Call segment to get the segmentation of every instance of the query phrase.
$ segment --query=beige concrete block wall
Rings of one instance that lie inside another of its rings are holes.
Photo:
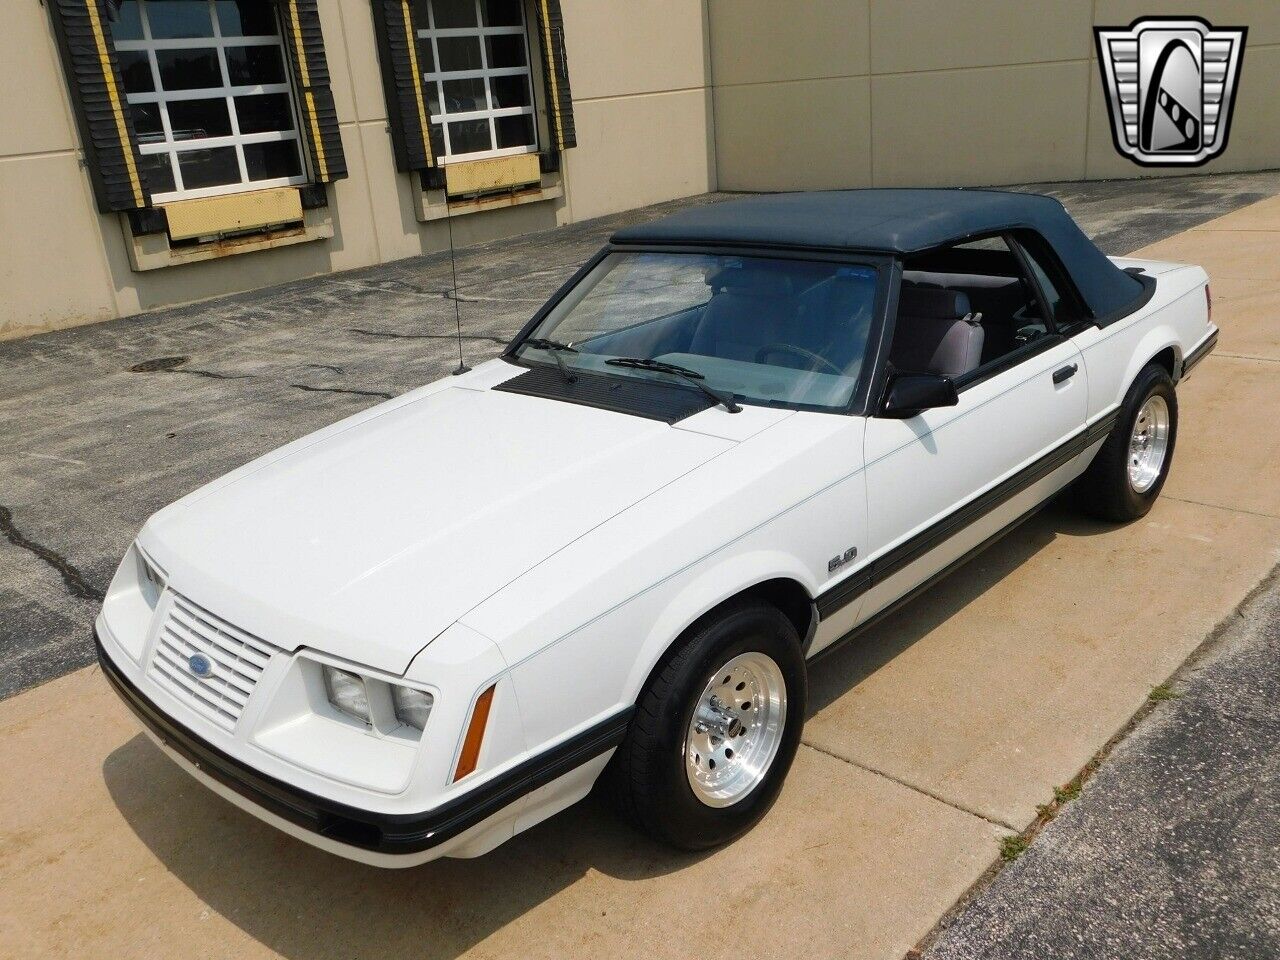
[[[321,20],[349,177],[329,187],[334,238],[146,272],[132,271],[121,217],[96,213],[88,178],[79,161],[80,143],[46,8],[37,3],[10,4],[0,41],[0,222],[7,239],[0,261],[0,292],[7,307],[0,315],[0,340],[445,249],[448,231],[444,222],[418,223],[415,209],[416,178],[395,171],[369,0],[320,0]],[[554,227],[567,222],[715,189],[715,172],[705,8],[702,0],[647,0],[643,3],[564,0],[565,29],[580,146],[563,156],[564,188],[562,198],[453,218],[454,242],[468,244]]]
[[[641,2],[562,0],[578,146],[564,155],[568,220],[582,220],[668,199],[699,194],[715,189],[714,136],[708,73],[707,27],[702,0],[645,0]]]
[[[1173,13],[1166,3],[1143,0],[820,0],[796,5],[757,0],[708,0],[718,178],[721,189],[770,190],[912,185],[989,185],[1041,180],[1131,177],[1280,167],[1280,4],[1272,0],[1234,0],[1184,3],[1175,12],[1200,15],[1219,25],[1250,25],[1244,68],[1228,152],[1203,167],[1175,170],[1140,167],[1115,152],[1093,46],[1092,25],[1126,25],[1138,16]]]
[[[1140,14],[1169,12],[1152,0],[899,0],[562,0],[579,144],[564,155],[562,198],[454,218],[454,239],[461,244],[485,241],[711,190],[776,190],[912,184],[997,184],[1031,180],[1164,175],[1117,156],[1112,145],[1090,30],[1092,24],[1124,24]],[[319,0],[349,178],[330,189],[334,238],[144,273],[131,270],[121,217],[96,213],[46,8],[36,3],[11,4],[0,40],[0,218],[7,242],[0,264],[1,339],[445,249],[445,223],[419,224],[415,211],[416,181],[395,171],[368,0]],[[1229,151],[1197,172],[1280,167],[1280,4],[1273,0],[1198,0],[1178,9],[1226,25],[1247,22],[1251,29]]]

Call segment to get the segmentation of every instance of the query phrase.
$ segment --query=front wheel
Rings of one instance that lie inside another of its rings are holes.
[[[1150,510],[1165,483],[1172,461],[1178,428],[1178,406],[1174,383],[1163,367],[1151,363],[1140,372],[1127,394],[1115,426],[1080,482],[1081,501],[1087,510],[1102,519],[1121,522],[1139,519]]]
[[[744,833],[764,815],[775,800],[798,747],[804,719],[806,692],[805,663],[795,628],[781,612],[765,602],[739,601],[694,627],[665,663],[660,666],[641,695],[629,732],[611,762],[608,777],[611,798],[623,814],[645,832],[676,847],[695,851],[725,843]]]

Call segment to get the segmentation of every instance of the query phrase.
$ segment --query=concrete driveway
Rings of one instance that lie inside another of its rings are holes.
[[[1056,786],[1072,778],[1280,558],[1280,326],[1280,196],[1209,221],[1244,198],[1280,192],[1275,174],[1146,184],[1059,187],[1073,211],[1113,254],[1161,237],[1144,255],[1204,263],[1213,277],[1220,347],[1179,390],[1183,413],[1177,457],[1163,498],[1145,521],[1116,529],[1053,507],[815,671],[806,739],[779,804],[759,828],[731,847],[698,857],[671,854],[626,830],[592,799],[476,861],[447,861],[409,872],[380,872],[326,856],[274,832],[199,788],[153,749],[92,667],[75,671],[0,702],[0,956],[51,956],[520,957],[901,957],[997,859],[999,838],[1026,828]],[[204,478],[377,398],[348,390],[395,393],[446,368],[452,303],[441,298],[439,261],[415,261],[5,347],[0,413],[17,433],[0,470],[5,485],[0,606],[8,614],[1,654],[13,689],[82,661],[93,597],[144,515]],[[463,297],[500,299],[462,305],[475,356],[495,345],[596,242],[605,224],[465,253]],[[125,373],[140,360],[181,355],[191,359],[169,372]],[[59,430],[50,412],[61,409],[77,428]]]

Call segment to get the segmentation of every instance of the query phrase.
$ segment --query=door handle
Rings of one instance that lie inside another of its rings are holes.
[[[1054,385],[1062,383],[1074,376],[1078,369],[1078,365],[1073,363],[1055,370],[1052,377]]]

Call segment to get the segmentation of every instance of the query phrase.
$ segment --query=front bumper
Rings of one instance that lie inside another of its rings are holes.
[[[215,748],[165,715],[114,665],[94,630],[99,665],[114,689],[157,741],[204,776],[264,812],[313,836],[326,847],[352,848],[352,857],[364,859],[356,850],[383,856],[410,856],[432,850],[489,819],[519,799],[617,746],[624,736],[632,710],[624,710],[434,808],[419,814],[384,814],[367,811],[319,797],[256,770]]]

